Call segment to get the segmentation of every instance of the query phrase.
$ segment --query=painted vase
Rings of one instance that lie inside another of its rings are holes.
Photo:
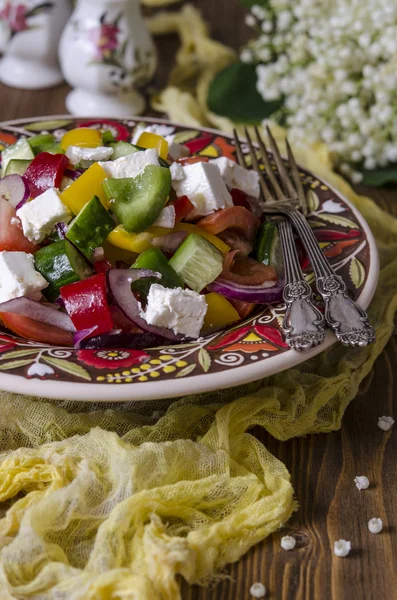
[[[144,97],[136,90],[149,82],[155,71],[157,64],[157,57],[155,47],[143,20],[138,0],[78,0],[76,7],[62,36],[59,53],[62,71],[66,80],[75,89],[67,96],[66,105],[70,113],[84,116],[121,117],[140,114],[144,110],[145,104]]]
[[[72,11],[72,5],[70,0],[2,0],[0,4],[0,51],[3,50],[4,56],[0,63],[0,81],[9,86],[26,89],[38,89],[51,87],[62,82],[63,78],[58,61],[58,49],[59,39]]]

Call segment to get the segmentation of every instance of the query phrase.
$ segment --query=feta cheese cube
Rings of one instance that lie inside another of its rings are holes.
[[[181,164],[176,163],[172,163],[174,164],[171,164],[170,169],[172,180],[174,182],[181,181],[183,180],[185,176],[184,174],[184,170]]]
[[[48,282],[35,269],[33,255],[22,252],[1,251],[0,254],[0,303],[2,303],[23,296],[39,301],[41,297],[41,291],[48,286]]]
[[[260,194],[259,177],[256,171],[245,169],[232,160],[225,157],[220,157],[209,162],[215,165],[220,169],[221,175],[229,189],[236,188],[255,198],[259,198]]]
[[[55,225],[59,222],[63,222],[68,223],[72,217],[71,213],[68,207],[62,202],[56,189],[50,189],[45,192],[20,208],[17,212],[17,216],[21,221],[24,235],[32,242],[36,243],[40,242],[51,233]]]
[[[143,151],[138,151],[115,160],[116,161],[100,162],[99,164],[105,171],[110,178],[133,178],[143,173],[146,166],[152,165],[159,166],[158,155],[157,151],[154,149],[150,149]]]
[[[178,197],[186,195],[195,207],[188,217],[204,217],[220,209],[231,207],[233,206],[232,198],[222,178],[219,170],[216,165],[208,163],[199,162],[194,164],[183,167],[184,178],[181,180],[174,180],[173,185]]]
[[[184,290],[180,288],[169,289],[164,287],[159,284],[152,284],[149,291],[147,307],[145,311],[141,311],[140,316],[145,319],[148,324],[164,327],[173,330],[175,334],[181,334],[193,338],[197,338],[200,334],[207,308],[207,304],[204,296],[190,290]]]
[[[173,228],[175,225],[176,214],[175,207],[170,205],[164,208],[161,212],[157,220],[153,224],[153,226],[168,228]]]
[[[82,160],[93,161],[103,161],[107,160],[112,156],[113,152],[113,148],[104,147],[88,148],[84,148],[77,146],[69,146],[66,152],[66,156],[69,158],[70,162],[74,165],[78,163]]]
[[[187,157],[190,153],[189,149],[185,146],[181,144],[176,143],[169,138],[173,137],[175,136],[168,136],[164,139],[169,143],[168,153],[169,157],[173,160],[178,160],[178,159]]]

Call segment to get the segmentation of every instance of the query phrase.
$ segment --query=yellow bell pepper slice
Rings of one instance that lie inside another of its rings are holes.
[[[219,238],[201,228],[196,225],[187,223],[179,223],[174,227],[173,231],[186,231],[189,233],[194,233],[203,237],[213,244],[215,246],[225,255],[230,251],[230,247]]]
[[[83,174],[60,195],[62,202],[69,207],[76,216],[84,206],[96,195],[100,200],[103,206],[107,209],[109,208],[109,202],[103,189],[103,181],[108,177],[105,171],[97,162],[89,168]]]
[[[218,329],[235,322],[239,321],[240,317],[237,311],[225,297],[217,293],[213,292],[206,295],[205,298],[208,308],[204,320],[204,327],[207,329]]]
[[[76,128],[66,133],[63,137],[61,141],[61,147],[66,151],[69,146],[75,146],[91,148],[95,148],[102,145],[102,136],[100,131],[90,128]]]
[[[116,247],[136,253],[141,253],[152,247],[151,242],[153,238],[148,232],[143,232],[138,234],[127,232],[122,225],[118,225],[108,236],[106,241]]]
[[[159,155],[162,159],[167,160],[169,144],[164,138],[158,135],[146,132],[143,132],[139,138],[137,144],[139,146],[146,149],[150,149],[152,148],[157,150]]]

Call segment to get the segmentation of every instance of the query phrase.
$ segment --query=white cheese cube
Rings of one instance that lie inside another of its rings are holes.
[[[66,152],[66,156],[69,158],[70,162],[74,165],[78,163],[82,160],[93,161],[103,161],[107,160],[112,156],[113,152],[113,148],[104,147],[88,148],[84,148],[77,146],[69,146]]]
[[[190,152],[188,148],[184,145],[176,143],[170,140],[175,136],[167,136],[166,140],[169,144],[168,153],[169,157],[173,160],[177,160],[189,156]]]
[[[220,157],[209,161],[213,164],[217,165],[226,184],[229,189],[236,188],[255,198],[259,198],[260,194],[259,175],[253,170],[249,170],[242,167],[232,160],[225,157]]]
[[[133,178],[141,174],[147,166],[152,165],[159,166],[158,155],[157,151],[154,149],[150,149],[143,151],[138,151],[115,160],[116,161],[100,162],[99,164],[105,171],[110,178]]]
[[[183,166],[177,163],[173,163],[172,165],[171,163],[170,170],[173,183],[174,182],[183,180],[185,176]]]
[[[222,178],[218,166],[208,163],[199,162],[194,164],[183,167],[184,178],[180,181],[173,181],[173,185],[178,197],[186,195],[195,207],[188,217],[204,217],[220,209],[231,207],[233,206],[232,198]]]
[[[35,269],[33,255],[22,252],[16,252],[2,251],[0,254],[0,303],[1,303],[23,296],[38,301],[41,297],[41,291],[48,286],[48,282]]]
[[[147,307],[145,311],[141,311],[140,316],[145,319],[148,324],[172,329],[175,334],[181,334],[193,338],[199,337],[200,333],[208,307],[204,296],[190,290],[184,290],[180,288],[169,289],[157,284],[152,284],[149,291]]]
[[[24,235],[32,242],[36,243],[40,242],[51,233],[55,225],[60,222],[68,223],[71,219],[72,215],[68,207],[62,202],[56,189],[50,189],[26,204],[19,209],[16,214],[21,221]]]
[[[175,225],[176,213],[174,205],[169,205],[164,208],[161,212],[157,220],[153,224],[153,226],[168,228],[173,228]]]

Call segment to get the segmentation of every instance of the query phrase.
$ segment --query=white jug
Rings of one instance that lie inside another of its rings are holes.
[[[59,38],[72,11],[72,5],[70,0],[53,0],[49,1],[39,0],[2,0],[0,6],[1,35],[0,46],[3,46],[4,56],[0,63],[0,81],[13,87],[28,89],[38,89],[51,87],[62,82],[63,78],[58,62],[58,52]]]
[[[66,102],[67,109],[72,113],[84,116],[120,117],[139,114],[143,111],[145,104],[143,97],[135,88],[143,86],[153,77],[157,64],[157,57],[154,45],[142,17],[138,0],[78,0],[76,8],[70,19],[61,39],[59,56],[63,73],[66,80],[74,89],[68,96]]]

